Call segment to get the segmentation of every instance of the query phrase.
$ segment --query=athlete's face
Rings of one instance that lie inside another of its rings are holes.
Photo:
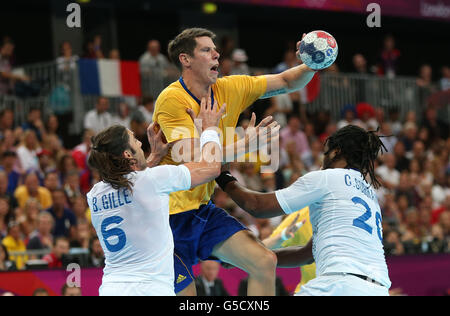
[[[194,56],[191,57],[190,62],[190,67],[192,71],[208,85],[214,84],[218,77],[219,72],[218,71],[220,54],[217,52],[216,47],[210,37],[205,36],[196,38],[197,45],[194,50]]]
[[[134,150],[135,154],[134,155],[130,152],[127,154],[133,156],[131,157],[137,160],[136,166],[138,170],[143,170],[147,167],[146,161],[143,150],[142,149],[142,143],[138,140],[135,137],[133,132],[129,130],[127,130],[127,131],[129,135],[129,143],[130,147]]]

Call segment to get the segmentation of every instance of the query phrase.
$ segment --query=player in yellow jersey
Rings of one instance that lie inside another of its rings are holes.
[[[153,120],[159,124],[168,142],[173,145],[171,152],[162,160],[161,164],[180,164],[195,158],[200,146],[190,114],[195,115],[199,112],[199,106],[201,98],[211,98],[212,103],[216,102],[220,107],[227,103],[226,113],[222,117],[219,127],[223,134],[223,140],[227,139],[227,133],[231,133],[227,128],[235,128],[240,114],[255,101],[260,98],[266,98],[283,93],[288,93],[303,88],[312,78],[315,72],[305,65],[299,65],[279,74],[258,76],[231,76],[218,79],[219,71],[219,54],[214,43],[215,35],[207,29],[194,28],[183,31],[170,42],[168,52],[171,59],[182,71],[182,77],[162,91],[156,101]],[[175,244],[175,291],[180,295],[196,295],[192,267],[197,261],[215,257],[242,269],[249,274],[248,295],[275,295],[275,280],[276,258],[273,253],[256,240],[246,228],[223,210],[216,207],[210,200],[215,185],[213,181],[194,189],[170,194],[170,218]],[[224,141],[224,154],[226,156],[229,144]]]
[[[309,217],[309,208],[307,207],[287,216],[273,232],[271,236],[263,242],[271,249],[279,248],[280,247],[271,246],[266,243],[270,239],[281,239],[279,246],[283,247],[298,246],[303,246],[307,244],[312,237],[312,228]],[[295,291],[296,293],[300,291],[302,285],[306,284],[307,282],[316,277],[316,263],[311,264],[300,267],[301,273],[301,280]],[[292,235],[287,234],[287,240],[283,240],[282,234],[285,229],[290,230]],[[302,223],[303,221],[304,223],[298,230],[294,224]],[[291,226],[294,226],[292,233]]]

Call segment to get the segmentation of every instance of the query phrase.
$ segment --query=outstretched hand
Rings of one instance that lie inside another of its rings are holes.
[[[265,118],[255,127],[256,120],[256,116],[253,111],[251,119],[247,128],[245,132],[245,142],[246,148],[253,144],[257,144],[256,149],[260,149],[266,146],[275,138],[279,136],[279,131],[281,127],[276,120],[274,122],[272,115]]]
[[[151,153],[159,157],[163,157],[166,156],[171,146],[172,145],[168,144],[166,139],[158,123],[154,122],[148,126],[147,131],[147,135],[151,150]]]
[[[206,128],[214,127],[218,127],[221,118],[226,110],[226,106],[225,102],[218,110],[218,105],[216,99],[212,105],[211,103],[210,92],[205,99],[205,97],[201,98],[200,110],[197,117],[194,112],[191,108],[187,108],[186,111],[191,117],[200,135]]]

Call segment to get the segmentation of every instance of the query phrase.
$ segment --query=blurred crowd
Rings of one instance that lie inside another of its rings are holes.
[[[259,121],[270,115],[280,123],[280,167],[274,173],[260,173],[261,163],[231,163],[231,173],[245,186],[256,191],[267,192],[286,187],[307,172],[319,169],[322,163],[324,143],[329,135],[346,125],[353,124],[368,130],[378,129],[387,150],[377,161],[376,172],[384,186],[377,191],[383,217],[384,244],[387,255],[450,252],[450,142],[448,121],[441,120],[435,107],[426,105],[426,97],[437,91],[447,91],[450,87],[450,67],[442,67],[442,77],[437,81],[433,79],[430,65],[422,65],[417,78],[417,85],[423,89],[424,109],[421,113],[410,112],[400,118],[400,107],[387,109],[362,101],[356,104],[343,105],[340,119],[333,119],[327,111],[311,112],[303,102],[302,91],[258,101],[242,114],[238,124],[244,128],[248,126],[252,111],[256,113]],[[98,174],[86,165],[92,135],[113,124],[122,124],[129,128],[143,144],[144,153],[149,154],[151,149],[146,136],[146,128],[151,123],[155,96],[142,97],[136,106],[124,100],[115,111],[111,111],[109,98],[99,97],[84,119],[84,131],[77,146],[67,146],[60,115],[52,114],[44,116],[41,109],[33,108],[26,114],[27,120],[23,125],[15,121],[14,108],[0,107],[0,271],[29,268],[29,262],[38,262],[50,268],[59,268],[77,260],[85,266],[103,267],[104,257],[100,243],[90,222],[90,213],[85,196],[92,186],[100,180]],[[401,55],[392,36],[387,36],[377,62],[369,67],[366,56],[359,54],[353,56],[354,72],[362,74],[370,73],[391,78],[397,76],[397,66]],[[240,209],[224,192],[217,188],[213,197],[214,202],[244,223],[261,240],[268,238],[283,218],[255,219]],[[244,49],[237,47],[231,38],[224,37],[218,45],[221,53],[221,76],[240,74],[262,74],[249,68],[249,58]],[[25,75],[12,72],[14,61],[14,42],[5,38],[0,49],[0,94],[11,94],[23,84],[30,84],[30,79]],[[162,53],[160,42],[154,39],[148,42],[147,49],[139,59],[141,73],[165,73],[173,71],[173,66]],[[74,55],[69,41],[61,45],[61,55],[57,61],[62,70],[72,68],[78,57]],[[299,64],[294,45],[290,45],[279,64],[273,66],[273,74]],[[86,46],[83,58],[105,58],[99,35]],[[109,58],[120,59],[120,52],[116,48],[108,54]],[[338,72],[338,65],[334,65],[326,71]],[[23,252],[15,257],[14,252]]]

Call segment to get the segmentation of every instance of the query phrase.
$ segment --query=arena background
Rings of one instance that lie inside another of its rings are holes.
[[[422,188],[419,182],[409,186],[404,195],[414,195],[404,213],[395,217],[388,212],[401,204],[398,183],[392,189],[395,207],[385,204],[383,209],[385,221],[397,219],[399,235],[392,248],[403,246],[403,251],[388,253],[388,263],[392,263],[393,294],[408,295],[449,295],[450,286],[449,243],[450,238],[449,137],[450,112],[449,108],[450,4],[449,0],[377,1],[381,8],[381,27],[369,27],[366,20],[370,13],[366,9],[370,1],[272,1],[228,0],[211,2],[195,1],[86,0],[77,2],[81,7],[81,28],[69,28],[66,24],[68,4],[75,1],[48,0],[38,1],[17,1],[0,3],[0,38],[3,44],[11,40],[14,44],[14,52],[9,61],[14,67],[30,77],[29,85],[15,86],[7,91],[0,91],[0,110],[12,109],[14,118],[13,128],[23,127],[32,109],[38,108],[43,122],[54,113],[60,121],[55,133],[62,139],[63,148],[59,150],[70,156],[82,141],[84,115],[95,106],[98,96],[83,92],[84,80],[78,71],[70,72],[63,97],[70,101],[56,101],[59,75],[55,60],[60,56],[61,44],[65,41],[70,42],[73,55],[86,56],[86,44],[97,36],[101,36],[101,49],[106,59],[113,48],[120,52],[120,59],[137,62],[146,49],[149,40],[155,39],[160,42],[162,54],[166,55],[167,43],[184,28],[197,26],[211,29],[218,35],[217,44],[220,50],[222,41],[226,36],[234,42],[234,47],[245,50],[250,73],[271,72],[283,59],[284,53],[298,41],[303,33],[319,29],[329,32],[336,38],[339,46],[338,72],[320,72],[320,81],[309,97],[296,102],[292,113],[300,118],[302,132],[306,132],[307,122],[312,122],[309,147],[314,153],[314,139],[321,139],[336,127],[345,106],[369,103],[374,119],[378,109],[383,109],[385,122],[400,123],[401,129],[396,137],[400,143],[405,136],[403,128],[411,121],[419,128],[428,127],[426,109],[436,110],[441,133],[436,139],[430,128],[428,138],[422,139],[419,133],[410,141],[422,140],[425,145],[426,158],[417,172],[409,166],[403,169],[412,183],[412,175],[429,179],[427,172],[433,175],[430,188]],[[0,292],[11,292],[17,295],[31,295],[36,288],[46,288],[51,295],[58,295],[66,272],[60,269],[32,272],[0,272]],[[131,96],[120,95],[108,96],[111,114],[117,114],[122,103],[127,103],[131,120],[132,112],[142,104],[142,98],[149,96],[156,98],[159,90],[178,77],[174,69],[170,74],[162,78],[142,73],[138,74],[139,91]],[[395,39],[395,46],[400,52],[393,78],[380,71],[380,56],[384,40],[389,34]],[[245,275],[240,272],[221,268],[219,275],[230,294],[236,295],[238,284]],[[279,272],[288,292],[292,293],[300,277],[298,268]],[[355,54],[362,54],[367,62],[367,74],[357,74],[352,60]],[[72,251],[70,257],[82,263],[92,253],[84,245]],[[93,284],[82,291],[84,295],[95,295],[102,269],[94,269]],[[267,224],[277,226],[238,215],[260,235]],[[272,106],[268,103],[253,106],[260,120]],[[426,64],[432,69],[431,78],[422,78],[421,69]],[[0,154],[5,152],[5,130],[1,129]],[[365,95],[355,95],[352,86],[365,86]],[[61,181],[60,186],[67,189],[63,179],[64,168],[55,167]],[[24,129],[15,135],[14,148],[20,146]],[[348,84],[347,90],[332,85],[335,79]],[[53,152],[51,158],[56,167],[62,155]],[[73,208],[74,197],[67,191],[67,206]],[[414,161],[415,150],[407,148],[405,156]],[[86,170],[77,164],[81,184]],[[437,251],[430,250],[434,241],[444,245]],[[68,238],[76,245],[76,226]],[[435,163],[438,157],[440,165],[435,171],[426,166]],[[33,255],[16,248],[23,259]],[[10,219],[19,216],[10,204]],[[38,148],[51,150],[40,139]],[[303,171],[314,170],[314,161],[311,166],[305,165]],[[25,243],[29,238],[22,229],[21,237]],[[391,114],[395,112],[401,114],[396,122]],[[408,280],[407,275],[421,275],[414,280]],[[24,180],[25,170],[20,170],[20,182]],[[33,153],[36,158],[46,154],[41,151]],[[29,269],[41,268],[41,265],[28,265]],[[415,235],[408,239],[404,236],[413,231]],[[248,110],[243,116],[241,122],[248,118]],[[380,158],[379,166],[387,164]],[[425,215],[431,218],[423,221]]]

